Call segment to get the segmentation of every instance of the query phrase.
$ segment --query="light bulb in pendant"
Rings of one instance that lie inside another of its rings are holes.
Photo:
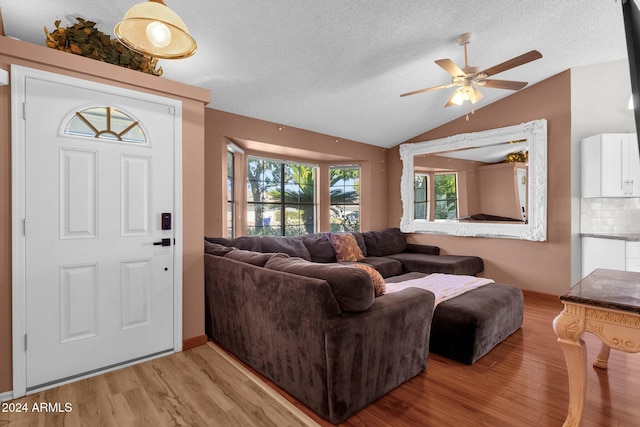
[[[171,41],[171,32],[168,27],[164,24],[158,21],[154,21],[149,24],[146,29],[146,34],[151,43],[156,47],[163,48],[169,45]]]

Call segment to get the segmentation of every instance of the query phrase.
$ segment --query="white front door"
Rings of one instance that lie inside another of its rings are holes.
[[[25,95],[24,267],[26,391],[33,390],[100,370],[174,350],[174,223],[166,217],[174,212],[174,107],[107,91],[74,85],[72,78],[68,82],[26,77],[24,81]],[[120,111],[138,121],[143,141],[130,142],[118,140],[116,134],[123,132]],[[88,119],[87,132],[100,131],[103,137],[65,134],[65,124],[74,117],[78,120]],[[90,112],[108,111],[108,115],[101,119]]]

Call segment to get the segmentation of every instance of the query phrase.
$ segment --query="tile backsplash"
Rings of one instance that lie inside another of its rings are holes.
[[[640,198],[583,198],[581,201],[581,233],[640,233]]]

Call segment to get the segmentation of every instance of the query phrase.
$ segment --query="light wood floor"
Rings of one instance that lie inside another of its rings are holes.
[[[61,387],[17,400],[29,404],[44,402],[71,402],[74,411],[67,414],[9,414],[0,412],[0,426],[251,426],[265,426],[330,425],[268,382],[253,381],[250,371],[232,366],[237,361],[219,353],[210,344],[184,352]],[[431,353],[426,371],[402,385],[348,419],[341,427],[408,426],[561,426],[566,415],[568,383],[564,359],[552,328],[552,321],[563,307],[556,297],[525,293],[525,320],[522,328],[474,365],[468,367]],[[612,351],[608,371],[590,367],[599,348],[598,339],[589,334],[584,334],[588,349],[588,378],[586,407],[581,427],[640,426],[640,355]]]
[[[275,427],[316,426],[314,421],[232,358],[209,343],[196,348],[129,367],[0,404],[0,426],[22,427],[27,426],[53,427],[58,426],[116,427],[213,426],[227,427],[236,426],[271,426]],[[65,403],[72,404],[68,413],[46,413],[33,411],[33,405],[42,403],[59,404],[63,412]],[[2,412],[2,410],[15,409],[15,404],[27,405],[28,412]],[[3,406],[14,404],[12,409]]]
[[[568,406],[568,383],[565,360],[552,327],[553,320],[563,308],[557,297],[525,292],[524,326],[471,367],[430,353],[426,371],[400,386],[342,423],[340,427],[415,426],[435,427],[450,426],[454,427],[483,426],[499,427],[544,426],[562,426]],[[586,332],[583,336],[588,348],[588,376],[586,404],[581,427],[607,427],[640,426],[640,354],[629,354],[612,350],[608,370],[593,369],[592,364],[600,348],[600,341],[594,336]],[[305,412],[323,426],[331,425],[300,405]]]

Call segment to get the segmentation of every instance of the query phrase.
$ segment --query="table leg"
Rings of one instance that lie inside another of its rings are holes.
[[[605,369],[605,371],[608,367],[608,363],[610,352],[610,347],[606,344],[603,341],[601,347],[599,354],[598,354],[593,366],[598,368]]]
[[[566,315],[563,311],[555,319],[553,323],[554,329],[558,337],[558,341],[564,354],[567,367],[569,386],[569,398],[568,415],[563,425],[564,427],[579,426],[583,411],[586,394],[587,361],[585,344],[581,337],[584,330],[584,325],[582,321],[574,316]]]

